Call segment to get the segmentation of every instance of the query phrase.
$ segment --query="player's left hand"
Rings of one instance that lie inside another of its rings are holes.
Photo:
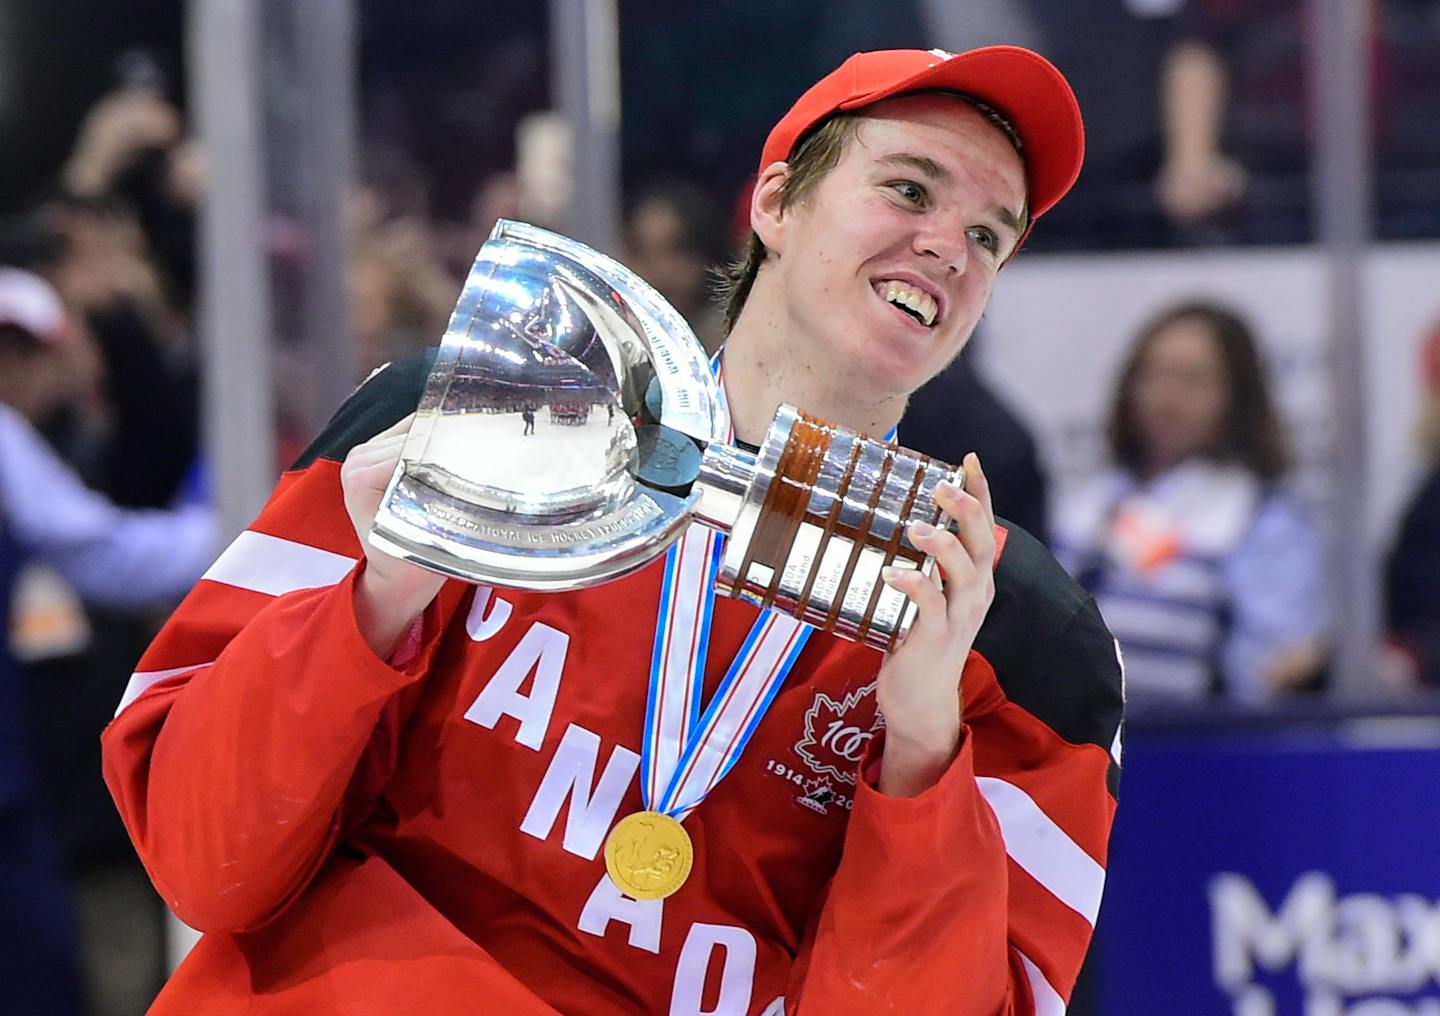
[[[906,535],[914,547],[933,557],[939,566],[931,577],[912,569],[884,571],[884,581],[916,602],[917,617],[902,646],[887,657],[878,677],[877,703],[885,718],[886,732],[880,790],[893,796],[913,796],[933,785],[953,760],[959,744],[962,716],[960,681],[966,659],[994,597],[995,523],[989,487],[976,454],[970,453],[964,460],[965,491],[944,482],[934,493],[938,506],[955,521],[957,532],[921,524],[910,525]]]

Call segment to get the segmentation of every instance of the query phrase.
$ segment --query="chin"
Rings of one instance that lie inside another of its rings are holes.
[[[847,328],[843,323],[830,333],[835,338],[824,346],[823,362],[835,375],[847,377],[850,397],[859,402],[872,404],[908,395],[925,382],[945,364],[934,364],[934,350],[925,348],[915,335],[895,332],[857,315],[849,318],[851,325]],[[854,327],[854,322],[871,327]]]
[[[865,358],[866,373],[877,388],[883,388],[891,395],[907,395],[922,385],[943,367],[943,363],[934,363],[933,350],[918,349],[911,336],[902,336],[899,340],[881,341],[872,346],[872,355]]]
[[[868,358],[860,364],[854,374],[855,382],[855,396],[869,404],[881,403],[894,398],[907,397],[930,377],[922,368],[913,363],[883,362]]]

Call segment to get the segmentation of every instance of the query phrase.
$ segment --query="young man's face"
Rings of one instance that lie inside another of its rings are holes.
[[[964,346],[986,305],[998,270],[1020,240],[1026,197],[1024,165],[1009,139],[980,113],[957,97],[933,94],[900,97],[869,106],[837,163],[803,199],[785,210],[766,246],[780,256],[774,265],[784,284],[783,313],[791,347],[811,365],[844,373],[855,398],[876,402],[910,393],[942,369]]]

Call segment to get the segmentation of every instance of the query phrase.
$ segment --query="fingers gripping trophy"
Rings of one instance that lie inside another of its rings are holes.
[[[617,262],[567,237],[523,223],[502,220],[481,249],[463,288],[369,538],[379,550],[440,573],[478,583],[544,591],[574,589],[618,578],[670,553],[660,627],[674,620],[673,592],[696,585],[702,613],[717,592],[745,600],[789,622],[792,643],[816,629],[890,652],[915,620],[915,605],[880,578],[884,567],[933,571],[934,561],[905,540],[909,523],[949,524],[933,494],[940,481],[962,482],[957,468],[808,416],[799,408],[782,404],[757,450],[735,446],[724,394],[722,361],[710,362],[691,329],[651,286]],[[679,821],[704,791],[685,799],[685,777],[704,770],[706,730],[666,737],[666,716],[650,716],[646,736],[661,757],[664,745],[678,743],[668,768],[657,758],[649,782],[674,784],[671,800],[621,821],[606,846],[607,867],[618,886],[637,899],[665,896],[682,884],[690,868],[689,842]],[[789,667],[782,667],[742,701],[763,700]],[[708,735],[722,744],[740,736],[721,720]],[[661,658],[651,682],[665,684],[668,659]],[[686,539],[703,543],[699,553],[676,552]],[[724,769],[694,779],[714,786]]]

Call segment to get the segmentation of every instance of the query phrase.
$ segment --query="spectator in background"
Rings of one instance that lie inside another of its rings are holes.
[[[29,273],[0,268],[7,305],[31,323],[0,325],[0,400],[23,412],[80,480],[119,508],[166,508],[174,503],[193,476],[198,449],[196,390],[179,319],[162,297],[143,237],[129,213],[109,199],[56,198],[0,230],[0,249],[60,283],[65,299]],[[164,913],[129,845],[100,778],[98,732],[112,715],[117,689],[124,687],[157,622],[152,603],[77,597],[72,583],[37,553],[18,571],[11,648],[24,658],[16,679],[23,682],[26,749],[35,762],[37,796],[50,803],[51,827],[76,905],[93,1016],[124,1016],[144,1010],[163,974],[156,944]]]
[[[131,80],[97,102],[86,115],[73,150],[62,171],[62,191],[71,199],[112,202],[128,210],[142,234],[172,306],[188,310],[194,298],[196,268],[194,250],[195,211],[203,184],[202,156],[198,143],[184,133],[182,113],[164,96],[159,71],[134,73]]]
[[[138,222],[122,205],[108,199],[78,199],[60,196],[39,206],[15,232],[39,238],[17,262],[51,282],[70,309],[68,342],[93,362],[72,376],[69,397],[32,421],[87,483],[118,503],[130,507],[163,507],[171,501],[198,454],[199,420],[196,373],[182,314],[170,303]]]
[[[1057,557],[1096,597],[1125,654],[1131,702],[1198,702],[1216,694],[1251,705],[1317,682],[1323,667],[1326,624],[1322,541],[1283,486],[1289,452],[1250,328],[1234,311],[1197,301],[1166,310],[1142,331],[1121,373],[1109,424],[1114,465],[1076,496],[1059,502],[1056,521]]]
[[[656,179],[638,189],[629,204],[624,222],[624,263],[659,291],[692,327],[708,352],[713,353],[724,339],[723,317],[718,302],[711,298],[709,268],[726,260],[728,254],[722,211],[715,199],[696,183],[678,179]]]
[[[0,261],[34,271],[54,286],[70,309],[68,349],[89,353],[95,369],[73,371],[67,396],[31,420],[85,481],[123,506],[158,507],[169,503],[197,455],[199,426],[195,371],[187,330],[193,287],[193,211],[201,187],[197,146],[185,136],[180,112],[165,98],[163,77],[143,53],[133,52],[123,62],[123,84],[96,102],[86,114],[52,195],[0,228]]]
[[[1189,0],[1163,74],[1162,96],[1165,155],[1156,192],[1169,218],[1193,238],[1221,241],[1304,242],[1311,236],[1308,175],[1315,130],[1313,88],[1307,79],[1315,30],[1304,0]],[[1430,0],[1373,0],[1368,68],[1372,95],[1372,130],[1378,165],[1378,200],[1383,236],[1411,236],[1440,234],[1440,205],[1433,196],[1440,173],[1440,134],[1434,130],[1434,110],[1440,94],[1440,8]]]
[[[1440,324],[1436,325],[1422,344],[1422,376],[1425,387],[1425,408],[1422,415],[1421,436],[1427,463],[1426,474],[1404,514],[1384,568],[1386,621],[1391,644],[1405,656],[1407,679],[1432,687],[1440,687]]]
[[[1233,154],[1236,129],[1244,138],[1252,132],[1244,128],[1228,129],[1231,94],[1252,91],[1232,80],[1224,30],[1255,26],[1256,12],[1243,13],[1239,5],[1217,5],[1201,0],[1191,5],[1182,35],[1167,59],[1161,84],[1165,155],[1156,188],[1163,208],[1172,221],[1184,228],[1214,218],[1238,205],[1246,191],[1249,175]],[[1286,58],[1268,69],[1277,80],[1275,101],[1245,108],[1244,116],[1266,120],[1266,132],[1275,138],[1284,168],[1291,173],[1303,173],[1307,154],[1300,122],[1301,55],[1291,12],[1283,4],[1262,4],[1274,30],[1257,33],[1272,46],[1277,36]]]
[[[23,716],[16,716],[34,775],[32,811],[46,813],[55,856],[45,862],[66,876],[76,919],[89,1016],[129,1016],[147,1007],[164,973],[159,946],[164,911],[131,848],[100,780],[97,733],[111,717],[117,690],[124,687],[169,597],[96,595],[45,552],[84,535],[65,531],[79,519],[99,527],[130,516],[117,508],[164,509],[195,490],[199,449],[198,385],[188,330],[193,283],[193,209],[201,187],[197,152],[155,75],[137,74],[91,107],[51,196],[0,227],[0,262],[26,267],[52,284],[63,302],[54,334],[8,328],[8,351],[26,358],[0,363],[0,400],[21,406],[59,458],[75,472],[62,483],[84,482],[71,507],[51,505],[36,485],[37,508],[54,530],[26,534],[32,547],[5,565],[15,569],[14,612],[18,622],[7,648]],[[209,556],[207,513],[193,508],[142,516],[157,533],[174,522],[174,560],[193,574]],[[24,400],[24,390],[45,389],[47,374],[56,381],[43,404]],[[34,637],[46,632],[68,632],[67,638]],[[35,899],[54,897],[52,882]],[[54,301],[53,291],[28,305]],[[28,292],[47,291],[32,280]]]
[[[435,227],[439,253],[445,273],[459,286],[467,276],[479,249],[486,240],[498,220],[502,218],[525,220],[522,212],[523,192],[518,175],[514,170],[508,169],[489,174],[474,192],[460,221],[436,222]]]
[[[433,233],[425,220],[400,218],[370,224],[356,235],[350,274],[352,309],[362,378],[374,368],[432,345],[442,337],[459,293],[459,285],[445,271],[436,250]]]
[[[98,386],[102,367],[92,337],[81,327],[68,321],[62,313],[49,314],[47,308],[60,306],[40,280],[14,268],[0,268],[0,296],[7,304],[0,307],[0,401],[25,418],[33,426],[40,427],[76,401],[89,400]]]
[[[0,404],[0,617],[9,618],[17,579],[27,560],[49,563],[85,597],[114,606],[160,605],[180,595],[210,563],[216,532],[209,510],[193,505],[170,512],[124,511],[84,487],[15,408]],[[79,1013],[80,1002],[69,893],[26,730],[26,697],[7,628],[0,654],[0,914],[0,952],[7,1002],[25,1012]],[[13,347],[30,342],[29,357],[67,331],[65,308],[54,290],[39,277],[16,269],[0,268],[0,335]],[[5,366],[6,391],[26,368],[26,359],[13,359]]]
[[[378,142],[367,146],[363,181],[351,191],[347,207],[348,226],[352,239],[348,282],[358,355],[359,381],[376,367],[436,343],[444,332],[459,293],[460,283],[447,268],[446,245],[457,241],[451,234],[457,231],[474,240],[470,230],[456,226],[448,232],[438,228],[429,220],[429,194],[420,168],[403,154]],[[479,237],[459,267],[462,280],[484,236]],[[306,392],[297,391],[292,398],[307,398]]]

